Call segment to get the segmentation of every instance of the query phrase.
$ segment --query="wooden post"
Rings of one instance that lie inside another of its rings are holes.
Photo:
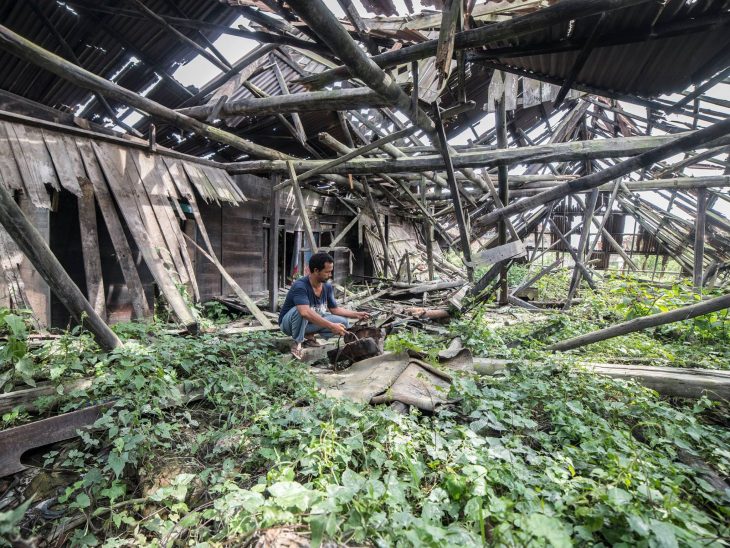
[[[696,290],[701,291],[702,287],[705,234],[707,205],[707,189],[702,188],[697,190],[697,215],[695,223],[694,256],[693,282]]]
[[[88,181],[80,178],[78,182],[81,189],[81,194],[78,198],[79,221],[80,225],[82,250],[87,292],[88,299],[101,318],[106,320],[105,293],[101,267],[97,226],[96,206],[92,184]]]
[[[279,229],[280,207],[280,192],[272,190],[271,196],[270,225],[269,233],[268,276],[269,299],[271,312],[277,313],[278,297],[278,286],[279,280],[278,271]],[[274,175],[272,178],[272,186],[274,186],[278,180],[278,176]]]
[[[505,98],[503,94],[502,98],[497,101],[495,115],[495,121],[497,140],[497,146],[502,149],[507,149],[506,110]],[[498,168],[498,177],[499,197],[503,207],[509,204],[508,170],[506,165],[500,164]],[[502,262],[500,273],[499,286],[500,290],[499,297],[499,304],[503,306],[508,304],[508,299],[509,295],[508,291],[507,272],[506,262]],[[507,219],[501,219],[498,225],[498,244],[503,245],[507,243]]]
[[[428,279],[433,281],[434,277],[433,243],[434,231],[434,227],[430,224],[425,227],[425,236],[426,252],[428,268]],[[426,187],[425,178],[421,177],[420,187],[422,202],[423,200],[423,206],[426,207]],[[429,208],[431,214],[434,209]]]
[[[389,260],[388,239],[386,235],[387,226],[384,230],[380,222],[379,214],[372,196],[368,181],[364,181],[363,186],[365,190],[367,201],[372,213],[374,222],[383,248],[383,277],[387,279],[389,268]]]
[[[468,279],[473,281],[473,271],[470,242],[471,242],[467,230],[465,217],[461,201],[461,196],[456,181],[454,170],[449,151],[449,146],[441,118],[440,109],[437,102],[434,107],[436,130],[447,174],[447,179],[449,186],[455,215],[459,229],[460,241]]]
[[[583,229],[581,233],[578,246],[577,255],[585,265],[586,259],[586,247],[589,240],[590,230],[593,219],[598,196],[598,189],[593,189],[589,198],[588,204],[584,206],[584,210]],[[563,309],[566,310],[570,307],[572,299],[579,286],[582,272],[576,263],[574,270],[565,304]]]
[[[106,351],[110,351],[122,344],[118,337],[105,323],[66,272],[43,238],[25,216],[4,186],[0,184],[0,221],[10,235],[59,299],[77,321],[82,322],[91,331],[99,345]]]

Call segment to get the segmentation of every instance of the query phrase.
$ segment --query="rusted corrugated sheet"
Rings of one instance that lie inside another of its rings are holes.
[[[705,79],[713,68],[708,63],[730,48],[729,22],[718,21],[717,27],[690,34],[645,41],[645,37],[651,28],[661,28],[703,17],[727,15],[726,1],[720,0],[708,0],[690,3],[685,0],[670,0],[662,10],[660,4],[650,3],[607,13],[600,35],[615,37],[634,37],[636,41],[628,44],[595,48],[577,77],[576,83],[600,89],[644,96],[652,96],[686,89],[696,79]],[[598,16],[561,24],[527,36],[493,45],[497,47],[522,46],[547,47],[568,41],[582,42],[590,35],[598,21]],[[511,66],[538,74],[563,79],[567,77],[579,54],[578,50],[519,57],[504,57],[500,61]]]

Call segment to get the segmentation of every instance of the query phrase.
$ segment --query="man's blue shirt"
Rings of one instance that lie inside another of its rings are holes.
[[[308,276],[305,276],[295,281],[288,292],[277,322],[281,323],[283,318],[290,309],[298,305],[308,305],[320,315],[327,314],[329,310],[338,306],[334,296],[334,289],[332,285],[327,283],[322,284],[322,294],[317,298]]]

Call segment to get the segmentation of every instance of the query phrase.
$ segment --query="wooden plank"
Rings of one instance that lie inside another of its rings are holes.
[[[23,454],[31,449],[77,437],[78,431],[93,424],[110,404],[101,404],[20,426],[0,431],[0,477],[2,477],[22,471],[27,467],[22,464],[20,459]]]
[[[114,158],[109,153],[116,152],[110,147],[104,147],[92,142],[92,147],[113,193],[123,212],[129,228],[142,254],[149,269],[159,286],[161,291],[178,320],[183,323],[188,330],[197,332],[197,323],[187,305],[180,295],[169,273],[162,265],[159,255],[155,250],[154,244],[136,207],[135,201],[129,190],[129,181]]]
[[[164,184],[158,176],[158,172],[156,168],[154,158],[140,151],[130,151],[131,156],[137,168],[141,183],[138,188],[146,192],[146,197],[151,206],[151,212],[160,228],[166,245],[182,283],[192,290],[195,300],[199,300],[199,292],[195,278],[195,274],[178,221],[175,217],[173,210],[164,188]]]
[[[269,292],[269,305],[271,312],[277,312],[278,304],[278,296],[279,274],[278,270],[279,260],[279,241],[280,199],[280,195],[279,191],[272,191],[269,221],[269,239],[267,281]],[[275,175],[271,179],[274,186],[278,182],[279,177]]]
[[[138,208],[139,215],[147,231],[148,237],[153,244],[165,267],[171,275],[175,273],[177,277],[177,282],[186,286],[190,291],[188,273],[182,258],[177,250],[177,244],[165,214],[160,214],[159,219],[156,211],[157,207],[165,207],[161,204],[152,205],[134,157],[139,151],[128,151],[122,148],[111,145],[106,145],[109,157],[118,161],[117,165],[124,181],[124,191],[128,191],[135,198]],[[146,165],[145,178],[149,172]],[[122,210],[126,217],[126,211]],[[157,184],[156,180],[153,184]]]
[[[218,199],[217,194],[205,175],[197,166],[184,162],[180,162],[180,164],[195,188],[206,202],[214,201],[218,204]]]
[[[24,254],[20,267],[21,276],[29,303],[41,325],[51,326],[51,290],[47,282],[25,253]],[[19,205],[28,221],[32,224],[42,237],[47,245],[50,239],[49,209],[35,206],[27,194],[21,194],[18,201]]]
[[[479,266],[494,264],[507,259],[524,256],[526,252],[524,244],[520,239],[516,241],[512,241],[502,245],[485,250],[477,254],[475,258],[474,265]]]
[[[20,266],[24,259],[23,254],[5,229],[0,224],[0,272],[2,274],[5,285],[2,291],[0,291],[0,306],[6,307],[14,310],[21,309],[26,309],[33,310],[31,304],[25,291],[25,286],[21,277]]]
[[[45,130],[41,130],[43,138],[52,160],[62,187],[73,194],[78,198],[82,198],[82,190],[79,184],[79,178],[85,176],[83,165],[75,144],[71,141],[71,146],[63,139],[71,137]]]
[[[10,141],[8,136],[6,124],[0,122],[0,183],[10,190],[23,190],[23,179],[17,164],[12,150]]]
[[[32,160],[32,156],[28,156],[24,149],[26,144],[25,133],[22,126],[16,126],[7,122],[3,122],[11,149],[13,154],[24,185],[25,192],[34,206],[40,208],[50,209],[51,205],[49,196],[42,181],[42,178],[37,166]],[[22,137],[18,137],[18,131]]]
[[[107,320],[107,313],[105,301],[105,294],[99,249],[96,209],[93,187],[89,180],[81,178],[77,183],[81,194],[78,198],[79,220],[81,237],[82,251],[88,301],[103,320]]]
[[[162,182],[165,190],[165,193],[172,203],[173,206],[178,217],[181,221],[185,221],[186,217],[184,212],[183,212],[179,202],[182,196],[174,182],[167,166],[162,157],[155,155],[154,157],[154,165],[157,175]]]
[[[151,312],[138,271],[135,264],[134,258],[115,207],[104,177],[89,140],[76,137],[76,143],[87,173],[89,181],[92,185],[96,199],[103,216],[121,270],[131,299],[134,318],[139,319],[150,317]]]

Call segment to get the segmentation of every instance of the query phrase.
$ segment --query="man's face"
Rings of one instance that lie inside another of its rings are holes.
[[[328,281],[332,277],[333,269],[333,263],[329,262],[325,264],[323,269],[319,270],[315,270],[313,273],[316,277],[319,282],[324,283]]]

